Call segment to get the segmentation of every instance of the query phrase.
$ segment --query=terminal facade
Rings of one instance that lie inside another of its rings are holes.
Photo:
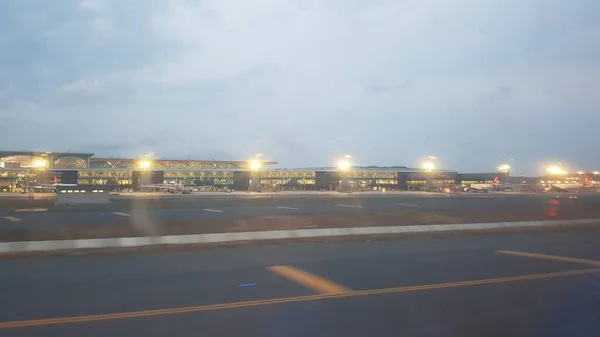
[[[102,187],[109,190],[144,190],[160,184],[180,184],[198,190],[236,190],[240,191],[253,190],[336,190],[345,185],[354,190],[426,190],[453,185],[483,183],[492,183],[498,175],[501,182],[508,182],[508,175],[497,173],[460,173],[455,171],[437,170],[430,171],[402,166],[384,167],[352,167],[346,170],[330,167],[295,169],[279,169],[271,167],[278,162],[261,162],[259,169],[247,161],[223,161],[109,158],[95,157],[93,153],[75,153],[12,151],[0,151],[0,192],[20,192],[34,188],[43,189],[57,183]]]

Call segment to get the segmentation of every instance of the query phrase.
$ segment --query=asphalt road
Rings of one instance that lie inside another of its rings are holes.
[[[0,229],[11,229],[43,228],[61,226],[74,227],[110,223],[129,223],[133,217],[158,221],[172,221],[223,219],[239,219],[273,215],[300,215],[372,213],[400,210],[408,210],[426,212],[439,210],[444,211],[507,211],[528,210],[544,212],[558,201],[563,212],[581,211],[584,215],[592,218],[600,215],[600,194],[521,195],[513,194],[489,194],[470,194],[448,195],[437,194],[403,195],[390,195],[383,197],[355,195],[320,197],[316,196],[298,197],[271,197],[267,196],[219,198],[205,198],[190,196],[178,196],[174,198],[132,198],[115,200],[112,205],[96,206],[31,208],[0,210]]]
[[[392,241],[265,246],[156,254],[136,254],[101,256],[80,256],[0,260],[0,336],[257,336],[474,336],[597,336],[600,327],[600,229],[546,233],[496,234],[401,239]]]

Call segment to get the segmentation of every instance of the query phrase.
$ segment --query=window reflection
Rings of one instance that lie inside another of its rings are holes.
[[[86,168],[87,166],[87,162],[81,158],[72,156],[65,156],[67,157],[62,157],[54,161],[53,166],[54,169],[77,169]]]

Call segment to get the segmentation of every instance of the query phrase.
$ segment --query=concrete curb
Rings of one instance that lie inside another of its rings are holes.
[[[125,248],[160,245],[170,245],[216,243],[224,243],[240,241],[252,241],[282,239],[307,238],[361,235],[396,234],[434,232],[479,230],[505,228],[538,227],[577,225],[600,224],[600,219],[580,219],[576,220],[562,220],[515,222],[481,223],[429,225],[401,226],[367,227],[336,228],[286,230],[201,234],[148,237],[109,238],[41,241],[5,242],[0,243],[0,253],[17,253],[102,248]]]

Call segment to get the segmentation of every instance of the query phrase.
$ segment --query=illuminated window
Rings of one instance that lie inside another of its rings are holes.
[[[298,178],[315,178],[315,171],[291,171],[277,170],[272,171],[260,171],[261,178],[275,178],[273,179],[282,178],[291,178],[289,179]]]
[[[394,185],[398,183],[398,181],[394,179],[380,179],[382,180],[377,180],[374,182],[378,185]]]
[[[397,173],[393,172],[351,172],[350,174],[351,178],[360,179],[378,179],[376,178],[385,179],[396,179],[397,177]]]
[[[0,158],[0,162],[3,162],[5,168],[40,168],[47,167],[48,162],[46,157],[38,156],[19,155],[15,156],[9,156],[2,158]],[[45,165],[41,165],[42,162]]]
[[[454,180],[433,180],[433,184],[436,185],[447,185],[456,183],[454,181]]]

